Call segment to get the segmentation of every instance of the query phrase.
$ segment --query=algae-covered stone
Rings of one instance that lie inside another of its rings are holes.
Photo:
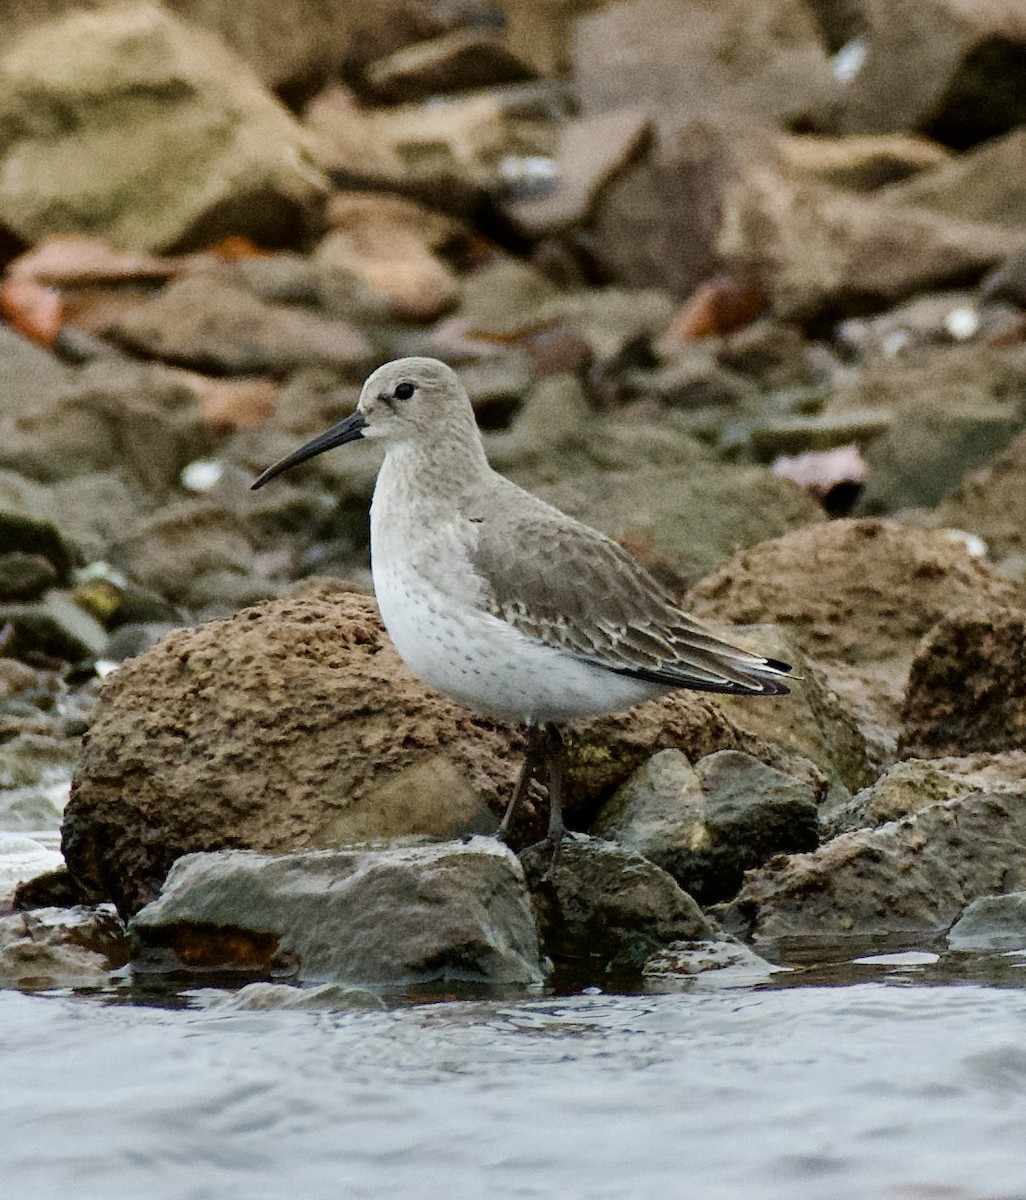
[[[175,864],[157,900],[135,915],[130,930],[148,946],[170,947],[186,965],[242,965],[266,969],[274,962],[291,964],[298,978],[401,985],[444,979],[502,984],[528,984],[542,981],[537,937],[524,875],[513,854],[490,838],[472,842],[270,856],[241,851],[188,855]],[[247,949],[244,963],[232,962],[233,946]]]
[[[663,870],[634,851],[598,839],[577,837],[564,843],[560,863],[549,879],[542,879],[551,862],[551,851],[545,844],[525,851],[521,858],[533,895],[544,951],[557,966],[598,975],[638,971],[653,952],[671,942],[714,937],[714,925],[704,917],[696,902]]]

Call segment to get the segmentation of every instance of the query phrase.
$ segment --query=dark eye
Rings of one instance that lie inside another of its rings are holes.
[[[402,382],[395,387],[394,394],[395,398],[402,401],[409,400],[413,395],[415,391],[415,385],[409,382]]]

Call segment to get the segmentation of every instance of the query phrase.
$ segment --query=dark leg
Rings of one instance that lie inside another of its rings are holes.
[[[558,867],[561,856],[562,842],[567,833],[562,815],[563,767],[563,747],[562,738],[558,728],[552,723],[545,725],[545,755],[548,769],[547,776],[550,809],[547,838],[552,847],[552,859],[545,877],[551,877]]]
[[[525,752],[525,756],[513,795],[508,805],[496,835],[500,841],[505,842],[511,824],[518,808],[541,764],[544,752],[542,728],[528,725]]]

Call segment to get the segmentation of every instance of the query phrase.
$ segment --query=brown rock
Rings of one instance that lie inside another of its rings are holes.
[[[573,40],[574,72],[584,111],[596,112],[628,105],[641,105],[653,112],[661,131],[678,130],[689,117],[706,116],[757,125],[819,124],[836,94],[824,43],[806,5],[795,0],[770,0],[755,6],[740,0],[710,4],[705,0],[628,0],[584,16],[576,24]]]
[[[363,334],[350,324],[291,306],[266,304],[245,290],[213,274],[198,274],[171,283],[147,307],[128,314],[111,331],[111,336],[134,351],[211,374],[227,374],[284,376],[303,366],[322,366],[354,379],[364,374],[374,355]]]
[[[356,192],[336,194],[329,205],[327,219],[333,230],[320,244],[315,257],[319,293],[327,308],[341,316],[351,315],[353,286],[361,287],[398,319],[426,323],[436,319],[458,304],[461,284],[446,263],[434,253],[434,246],[452,238],[456,231],[455,222],[436,215],[415,202],[401,197]]]
[[[374,98],[382,103],[408,103],[437,94],[475,89],[530,79],[535,72],[513,53],[500,38],[470,29],[460,29],[426,41],[417,42],[369,64],[366,69],[364,79]]]
[[[337,71],[340,61],[367,62],[413,40],[427,37],[438,30],[438,23],[422,0],[378,0],[373,4],[325,4],[318,0],[292,0],[285,6],[277,0],[239,0],[229,5],[200,0],[169,0],[165,7],[220,36],[268,86],[303,86],[327,73]],[[83,7],[74,0],[6,0],[4,7],[5,29],[11,33],[39,23],[40,19]]]
[[[841,118],[844,132],[922,131],[950,145],[967,146],[995,136],[1026,120],[1026,83],[1023,78],[1022,62],[1026,38],[1026,14],[1018,4],[954,0],[862,0],[861,13],[868,55],[848,86]]]
[[[905,529],[876,520],[842,520],[807,526],[740,553],[692,590],[688,604],[697,617],[741,624],[766,623],[782,625],[821,668],[830,686],[855,713],[877,759],[885,762],[893,751],[906,679],[920,638],[955,606],[981,603],[1016,604],[1017,590],[982,561],[971,557],[962,543],[940,532]]]
[[[811,181],[859,192],[869,192],[945,165],[951,156],[942,146],[925,138],[899,134],[855,136],[841,138],[807,135],[779,139],[779,149],[790,171]]]
[[[972,607],[953,611],[940,621],[923,642],[912,665],[902,713],[903,724],[898,749],[902,757],[932,758],[941,756],[1026,749],[1026,610],[1006,607]]]
[[[33,27],[7,46],[0,64],[0,108],[6,114],[0,141],[0,200],[5,224],[28,243],[55,233],[97,232],[124,249],[141,251],[202,244],[239,232],[274,245],[293,241],[326,189],[326,181],[314,165],[305,133],[286,109],[264,89],[252,71],[215,36],[193,27],[154,4],[139,1],[98,12],[78,11]]]
[[[569,121],[561,127],[559,142],[555,155],[556,185],[551,194],[536,198],[525,198],[507,207],[509,214],[527,233],[536,236],[553,233],[588,221],[604,186],[644,149],[649,139],[651,123],[646,111],[625,109]]]
[[[1023,794],[994,794],[978,791],[924,808],[910,816],[872,830],[860,830],[834,838],[813,853],[778,857],[762,868],[749,873],[736,900],[716,913],[728,928],[760,941],[785,937],[859,935],[941,931],[951,925],[966,904],[979,897],[1026,887],[1026,866],[1021,850],[1026,838],[1026,803]]]
[[[507,800],[519,762],[519,746],[508,729],[475,717],[411,679],[384,633],[372,601],[362,595],[321,590],[320,596],[276,600],[224,620],[177,632],[108,677],[84,746],[64,824],[65,855],[74,874],[130,912],[152,899],[173,859],[190,851],[240,846],[273,853],[415,834],[447,838],[490,827]],[[591,810],[655,749],[674,745],[695,758],[723,748],[751,749],[757,742],[720,714],[713,701],[695,694],[679,693],[587,726],[572,735],[568,751],[568,802],[571,813]]]

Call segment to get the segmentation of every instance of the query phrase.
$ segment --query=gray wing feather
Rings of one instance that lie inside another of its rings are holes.
[[[617,544],[498,476],[500,483],[471,515],[476,540],[470,549],[471,564],[483,581],[487,609],[528,636],[608,670],[668,686],[725,693],[773,695],[789,691],[782,681],[791,668],[786,664],[748,652],[723,641],[677,607],[661,586]]]

